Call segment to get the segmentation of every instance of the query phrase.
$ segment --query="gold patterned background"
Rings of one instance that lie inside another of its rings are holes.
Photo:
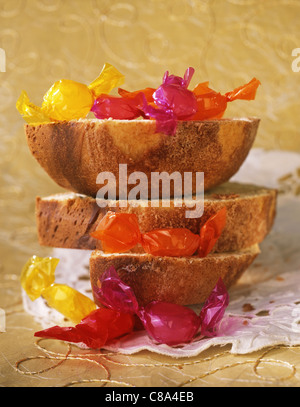
[[[125,87],[130,90],[159,85],[166,70],[181,76],[189,65],[196,69],[192,84],[208,80],[214,89],[224,92],[249,81],[255,75],[262,83],[254,102],[237,101],[229,105],[226,116],[258,116],[262,119],[255,145],[261,148],[300,151],[300,101],[299,94],[300,72],[292,71],[292,50],[300,46],[300,0],[15,0],[0,0],[0,47],[6,54],[6,72],[0,72],[0,246],[0,307],[7,310],[8,334],[0,334],[2,362],[0,372],[4,386],[17,382],[23,385],[42,385],[33,378],[27,379],[26,372],[34,370],[39,377],[48,372],[48,362],[59,363],[59,356],[53,357],[51,351],[47,352],[41,367],[43,351],[39,352],[33,348],[32,331],[36,328],[22,310],[18,278],[21,266],[33,253],[42,255],[48,251],[38,246],[35,227],[34,210],[34,196],[59,192],[59,188],[48,177],[30,155],[24,137],[23,122],[14,105],[22,89],[27,91],[33,103],[40,104],[44,93],[56,80],[64,78],[89,83],[96,77],[105,62],[113,63],[126,77]],[[197,377],[196,385],[213,385],[224,381],[220,371],[229,370],[232,374],[225,378],[225,384],[238,379],[241,371],[235,368],[243,366],[246,376],[240,383],[260,383],[264,367],[267,379],[261,384],[272,385],[281,379],[293,376],[289,362],[300,349],[286,350],[287,356],[281,364],[283,371],[273,378],[269,375],[267,358],[263,365],[262,354],[232,359],[223,351],[219,359],[214,351],[207,352],[202,359],[177,366],[172,370],[166,365],[158,373],[154,368],[166,362],[157,357],[151,360],[146,377],[155,385],[185,384],[192,377]],[[131,361],[129,375],[120,372],[120,367],[127,359],[120,359],[116,376],[120,382],[125,377],[129,383],[135,364],[149,362],[149,355],[141,355]],[[27,366],[34,358],[19,363],[16,372],[12,366],[14,360],[25,358],[34,354],[39,365],[31,369]],[[56,371],[45,374],[51,384],[61,385],[69,380],[58,379]],[[203,376],[196,370],[200,363],[205,366]],[[61,350],[61,359],[65,361],[67,352]],[[105,368],[101,378],[108,379]],[[275,349],[270,352],[276,356],[279,350]],[[106,360],[106,367],[114,364]],[[96,362],[91,362],[96,370],[98,369]],[[74,366],[78,366],[79,361],[75,359]]]

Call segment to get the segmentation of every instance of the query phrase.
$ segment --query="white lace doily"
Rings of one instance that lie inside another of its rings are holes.
[[[254,148],[238,173],[232,180],[278,188],[281,192],[278,197],[277,215],[273,229],[261,245],[261,253],[235,286],[229,290],[230,302],[216,337],[196,340],[189,344],[175,348],[154,343],[143,330],[110,343],[106,348],[113,351],[130,354],[145,350],[175,357],[195,356],[211,346],[231,344],[231,353],[244,354],[274,345],[300,345],[300,154],[278,151],[266,151]],[[67,284],[91,297],[88,268],[90,251],[63,249],[49,250],[49,255],[60,259],[56,274],[56,282]],[[23,301],[25,309],[45,328],[54,325],[67,325],[62,315],[46,306],[42,299],[31,302],[23,292]]]

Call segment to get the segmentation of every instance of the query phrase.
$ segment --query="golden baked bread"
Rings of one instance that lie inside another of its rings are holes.
[[[44,246],[93,250],[102,248],[100,241],[90,236],[108,210],[122,212],[133,213],[137,215],[140,229],[142,233],[161,228],[188,228],[194,233],[199,233],[200,228],[209,217],[226,205],[227,211],[227,219],[226,226],[214,249],[218,252],[227,252],[242,249],[261,242],[269,232],[273,224],[276,210],[276,190],[253,185],[228,182],[205,193],[204,212],[202,218],[185,218],[187,208],[174,206],[175,200],[170,200],[170,207],[145,207],[150,204],[144,201],[139,202],[138,206],[131,206],[129,202],[126,207],[120,207],[120,201],[110,202],[106,208],[99,207],[95,199],[90,197],[71,193],[58,194],[43,198],[37,196],[36,203],[36,217],[39,242]]]
[[[134,291],[140,306],[145,305],[153,300],[158,300],[176,303],[182,305],[190,305],[204,302],[214,287],[220,276],[228,289],[237,281],[242,274],[252,263],[260,251],[257,244],[249,248],[236,252],[217,254],[210,254],[203,259],[196,256],[188,257],[158,257],[147,254],[128,253],[122,254],[105,254],[98,250],[93,252],[90,259],[90,277],[92,287],[97,285],[98,279],[107,268],[114,266],[123,282],[129,285]]]
[[[160,173],[165,172],[170,175],[175,172],[179,172],[182,176],[186,172],[204,172],[204,186],[206,190],[223,183],[230,179],[238,170],[245,159],[254,141],[259,123],[259,118],[244,118],[240,119],[227,119],[200,121],[179,121],[175,135],[171,136],[155,132],[155,120],[110,120],[82,119],[75,121],[41,124],[37,125],[25,125],[26,136],[31,153],[52,179],[60,186],[70,191],[95,197],[103,184],[97,184],[96,180],[99,173],[108,172],[113,174],[116,178],[115,199],[119,198],[119,164],[127,164],[127,176],[137,171],[146,174],[148,182],[148,198],[151,198],[151,173],[156,172]],[[171,196],[178,196],[179,192],[171,182]],[[193,189],[192,193],[196,193],[196,177],[193,175]]]

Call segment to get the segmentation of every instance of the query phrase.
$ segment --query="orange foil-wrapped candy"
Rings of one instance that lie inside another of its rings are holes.
[[[198,251],[199,257],[206,257],[210,253],[220,236],[226,224],[226,218],[227,212],[226,207],[221,208],[216,214],[211,216],[202,227],[200,231],[200,241]]]
[[[254,100],[256,95],[257,87],[261,84],[259,80],[255,78],[254,77],[251,81],[246,84],[239,87],[230,92],[227,92],[225,95],[228,100],[229,101],[233,101],[239,99],[250,100]]]
[[[253,78],[250,82],[237,88],[230,92],[225,93],[225,95],[215,91],[209,87],[209,82],[200,83],[192,90],[195,96],[197,101],[197,111],[191,120],[201,120],[218,119],[222,118],[227,107],[227,103],[239,99],[250,100],[254,100],[258,86],[261,84],[260,81],[255,78]]]
[[[164,229],[156,230],[142,234],[142,245],[146,253],[158,256],[167,256],[176,257],[187,256],[191,256],[197,251],[199,244],[199,236],[193,233],[189,230],[185,228],[176,228],[172,229]]]
[[[137,245],[141,240],[141,236],[138,223],[137,216],[134,214],[120,213],[116,213],[109,211],[106,215],[100,222],[97,227],[96,231],[92,232],[91,236],[102,241],[103,250],[108,253],[112,253],[116,252],[121,253],[128,251]]]
[[[135,214],[108,212],[98,225],[96,230],[90,235],[100,241],[101,239],[103,251],[109,253],[122,253],[134,248],[137,244],[141,244],[146,253],[156,256],[166,256],[177,257],[192,256],[197,252],[202,258],[210,253],[220,236],[225,226],[226,220],[226,206],[214,215],[210,217],[200,230],[200,235],[192,233],[188,228],[178,228],[158,229],[144,233],[140,233],[137,217]]]
[[[222,117],[227,107],[227,98],[219,93],[214,91],[208,87],[209,82],[199,83],[193,91],[193,92],[196,97],[197,103],[197,111],[195,115],[190,120],[198,120],[217,119]]]

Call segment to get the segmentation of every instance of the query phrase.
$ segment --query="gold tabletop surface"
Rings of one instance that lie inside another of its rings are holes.
[[[237,102],[229,107],[226,116],[256,116],[262,119],[255,145],[259,148],[300,152],[299,129],[300,125],[298,84],[300,79],[297,63],[297,49],[300,45],[300,3],[292,0],[265,1],[255,0],[166,0],[162,2],[155,0],[88,0],[84,1],[76,0],[0,0],[0,7],[0,281],[0,309],[5,310],[5,332],[0,332],[0,387],[123,386],[202,387],[216,386],[247,387],[298,387],[300,383],[300,346],[272,346],[253,353],[238,355],[230,354],[230,346],[213,347],[194,357],[177,359],[145,351],[128,356],[106,352],[89,351],[51,340],[38,340],[32,335],[41,327],[23,308],[19,278],[23,264],[34,254],[42,256],[49,254],[48,249],[40,247],[37,240],[34,209],[36,195],[44,196],[62,191],[43,171],[31,156],[24,137],[23,122],[14,105],[22,90],[26,90],[34,103],[40,104],[44,93],[56,80],[64,78],[89,83],[97,76],[105,61],[113,64],[125,75],[126,88],[132,90],[160,84],[165,70],[181,76],[189,65],[196,69],[194,83],[209,80],[212,87],[224,93],[256,76],[262,83],[254,102]]]

